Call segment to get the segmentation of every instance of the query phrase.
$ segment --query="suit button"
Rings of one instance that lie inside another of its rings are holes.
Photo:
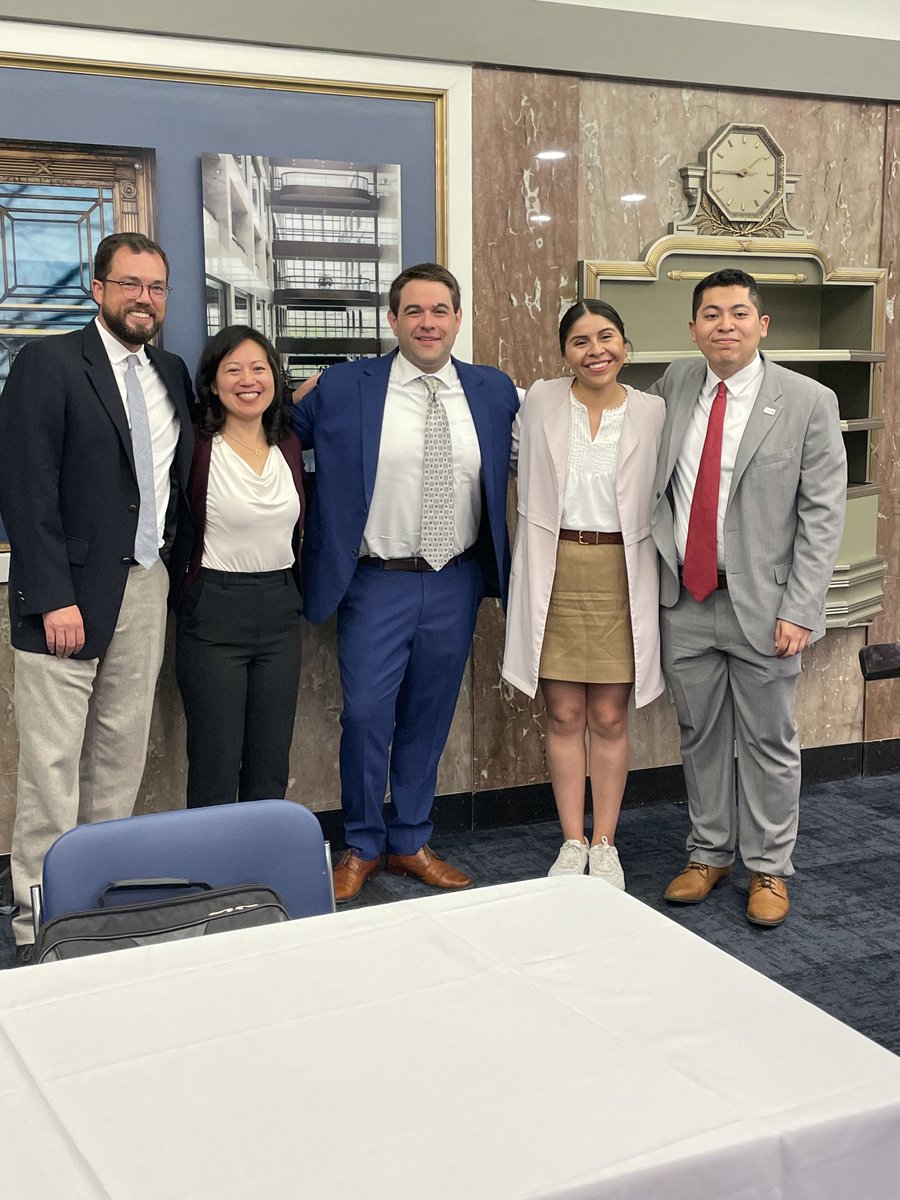
[[[127,507],[129,512],[134,513],[138,511],[138,504],[131,504]]]
[[[358,557],[359,552],[356,548],[351,551],[351,556],[354,557]]]
[[[132,561],[132,557],[123,557],[121,561],[122,561],[123,564],[127,565],[131,565]]]

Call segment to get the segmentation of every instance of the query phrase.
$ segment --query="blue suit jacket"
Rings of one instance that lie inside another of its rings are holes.
[[[395,352],[387,356],[340,364],[328,369],[313,392],[292,410],[293,425],[305,449],[315,449],[315,488],[305,528],[302,564],[305,616],[315,624],[324,621],[338,608],[354,574],[374,487],[388,380]],[[453,361],[470,407],[481,453],[483,488],[482,525],[475,548],[485,576],[485,594],[499,597],[506,603],[510,558],[506,519],[506,502],[512,423],[519,401],[511,380],[497,369]]]

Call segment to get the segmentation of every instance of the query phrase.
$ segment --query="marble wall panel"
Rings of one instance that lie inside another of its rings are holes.
[[[521,386],[559,374],[558,319],[576,296],[579,83],[573,77],[488,69],[473,74],[473,205],[474,351],[476,361],[500,366]],[[500,680],[504,627],[502,611],[496,601],[483,603],[474,643],[474,778],[476,791],[544,781],[546,776],[541,726],[543,707],[539,697],[534,703]],[[547,149],[564,151],[565,159],[541,161],[535,155]],[[510,524],[514,528],[514,489],[511,485]]]
[[[900,241],[900,107],[893,105],[887,109],[887,130],[885,144],[884,193],[881,262],[888,267],[888,317],[886,337],[887,360],[884,377],[883,406],[885,429],[880,433],[876,455],[880,488],[878,547],[886,562],[884,612],[867,631],[870,644],[900,640],[900,309],[897,304],[900,269],[897,258]],[[888,680],[866,685],[865,740],[900,738],[900,680]]]
[[[794,223],[808,231],[810,239],[823,245],[838,266],[878,264],[880,254],[879,219],[881,208],[885,105],[591,79],[581,81],[582,185],[579,190],[579,258],[637,259],[648,245],[667,232],[667,224],[687,212],[678,168],[699,161],[699,151],[721,126],[733,120],[765,124],[785,151],[788,170],[802,175],[789,209]],[[623,196],[644,194],[643,202],[624,201]]]
[[[856,743],[862,740],[864,691],[859,670],[858,651],[865,642],[865,628],[831,630],[803,654],[802,672],[798,686],[795,712],[803,748]]]
[[[572,77],[481,68],[473,73],[473,196],[474,360],[503,368],[521,386],[558,373],[560,359],[556,334],[560,312],[575,299],[576,227],[578,174],[578,81]],[[554,161],[540,161],[535,155],[544,150],[561,150],[567,157]]]

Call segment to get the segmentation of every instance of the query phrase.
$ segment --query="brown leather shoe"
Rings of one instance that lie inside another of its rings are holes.
[[[764,926],[776,926],[782,923],[788,915],[790,907],[786,879],[763,873],[754,873],[751,878],[746,918],[753,924]]]
[[[732,869],[731,865],[720,868],[690,860],[682,872],[673,879],[663,893],[663,897],[667,902],[687,904],[699,903],[705,899],[713,889],[721,884],[730,876]]]
[[[472,879],[437,856],[428,845],[423,845],[415,855],[387,854],[387,872],[398,875],[410,875],[433,887],[445,889],[464,889],[472,885]]]
[[[372,860],[361,859],[351,850],[346,850],[333,871],[333,881],[335,901],[339,903],[355,898],[359,893],[367,879],[377,874],[381,867],[381,855]]]

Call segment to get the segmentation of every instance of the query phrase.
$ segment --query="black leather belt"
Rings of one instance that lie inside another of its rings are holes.
[[[366,556],[358,557],[358,565],[379,568],[385,571],[424,572],[431,572],[435,570],[423,557],[384,559],[374,556]],[[471,547],[458,555],[449,559],[444,568],[464,563],[475,558],[475,548]]]
[[[716,590],[728,590],[728,585],[726,573],[717,571],[717,577]],[[683,587],[683,568],[680,564],[678,570],[680,584],[681,583]]]

